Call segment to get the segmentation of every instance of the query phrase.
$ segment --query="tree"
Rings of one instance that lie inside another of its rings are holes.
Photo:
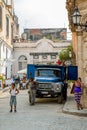
[[[66,48],[68,49],[63,49],[59,54],[59,59],[64,65],[65,61],[67,61],[71,58],[71,59],[75,58],[75,55],[73,51],[72,45],[70,45]],[[70,57],[69,53],[71,52],[71,57]]]
[[[63,64],[68,58],[68,53],[67,49],[62,50],[59,54],[59,58],[61,62],[62,60]]]

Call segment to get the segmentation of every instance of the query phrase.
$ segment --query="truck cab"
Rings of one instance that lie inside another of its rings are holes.
[[[39,98],[47,97],[51,97],[53,98],[58,97],[58,101],[61,103],[65,100],[66,102],[67,96],[67,86],[68,88],[67,80],[76,80],[78,76],[77,71],[77,66],[70,66],[64,67],[66,66],[50,65],[40,65],[28,64],[27,69],[27,77],[28,79],[32,78],[39,83],[38,87],[36,91],[36,97]]]

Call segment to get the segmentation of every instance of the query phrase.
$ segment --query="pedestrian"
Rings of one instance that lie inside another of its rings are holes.
[[[32,78],[30,78],[28,86],[29,90],[28,92],[29,94],[29,99],[30,105],[34,105],[35,104],[36,92],[38,86],[38,82],[34,81],[34,79]]]
[[[13,111],[13,107],[14,105],[14,112],[16,112],[16,107],[17,103],[16,96],[19,92],[19,90],[15,87],[15,83],[12,83],[11,86],[10,91],[9,91],[11,95],[10,98],[10,108],[11,106],[10,112],[12,112]]]
[[[26,77],[23,77],[22,82],[22,86],[24,90],[26,87]]]
[[[74,96],[77,106],[78,111],[79,110],[84,108],[83,107],[81,103],[80,104],[81,100],[80,102],[82,94],[82,89],[83,85],[80,77],[76,80],[78,81],[75,81],[75,83],[73,85]]]

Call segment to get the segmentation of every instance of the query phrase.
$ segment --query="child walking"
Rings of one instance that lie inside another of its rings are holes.
[[[10,91],[11,96],[10,97],[10,108],[11,106],[10,112],[12,112],[13,111],[13,107],[14,105],[14,112],[16,112],[16,107],[17,103],[16,96],[19,92],[19,90],[15,87],[15,83],[12,83],[11,87],[9,93]]]

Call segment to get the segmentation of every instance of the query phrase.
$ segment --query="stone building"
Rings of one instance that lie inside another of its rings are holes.
[[[79,1],[73,0],[67,0],[66,3],[66,7],[68,12],[69,24],[69,28],[71,29],[72,35],[73,48],[76,55],[76,62],[77,60],[76,64],[78,65],[79,74],[80,78],[81,76],[86,84],[87,80],[87,69],[86,71],[87,67],[87,48],[86,50],[87,46],[87,32],[81,28],[79,27],[74,26],[73,22],[72,21],[72,15],[74,11],[75,6],[77,6],[82,16],[82,20],[81,18],[82,23],[85,23],[87,20],[87,7],[86,9],[87,5],[87,1],[85,0],[77,0]]]
[[[14,29],[15,24],[14,21],[14,1],[12,0],[0,0],[0,75],[4,75],[6,77],[4,78],[9,78],[11,77],[12,69],[12,60],[13,44],[13,32],[15,36],[16,31],[15,33]]]
[[[72,16],[74,12],[74,8],[77,7],[78,7],[79,11],[82,16],[81,19],[81,23],[79,24],[83,25],[81,24],[85,25],[85,24],[87,20],[87,0],[66,0],[66,8],[68,12],[69,26],[70,29],[72,33],[72,38],[73,48],[76,55],[76,61],[77,61],[76,63],[78,67],[78,73],[81,78],[82,76],[82,79],[85,85],[86,88],[87,86],[87,26],[77,26],[74,25],[72,20]],[[85,88],[84,87],[84,92],[83,96],[84,98],[83,103],[84,101],[84,106],[87,107],[87,101],[86,103],[87,95],[86,97],[87,93],[87,89]]]
[[[44,38],[40,40],[39,40],[36,42],[18,42],[20,43],[16,42],[14,44],[14,52],[13,54],[15,61],[13,65],[13,75],[17,75],[17,73],[18,71],[26,68],[27,66],[27,64],[55,64],[58,59],[58,54],[61,50],[66,49],[70,44],[71,46],[71,42],[70,41],[68,42],[69,41],[65,42],[54,42],[48,39]]]
[[[32,29],[26,28],[25,27],[23,34],[22,35],[22,39],[26,39],[28,41],[29,40],[30,41],[34,41],[34,42],[39,40],[43,38],[43,37],[47,37],[46,38],[51,40],[54,41],[67,40],[67,28],[36,28],[38,29],[34,28],[30,28]]]
[[[15,14],[14,12],[14,24],[13,29],[14,33],[13,31],[13,37],[12,35],[13,39],[12,37],[13,41],[14,42],[19,41],[19,37],[20,39],[19,34],[19,29],[18,18]]]

